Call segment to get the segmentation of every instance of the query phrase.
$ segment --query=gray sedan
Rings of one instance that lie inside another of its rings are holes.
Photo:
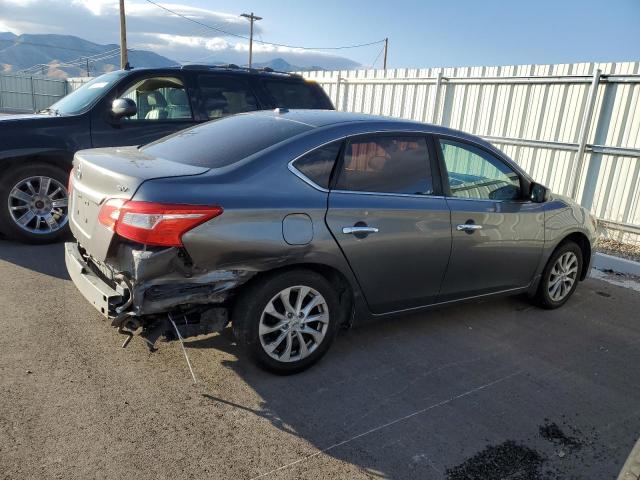
[[[502,152],[479,138],[458,131],[415,122],[339,112],[279,110],[233,116],[188,129],[145,146],[88,150],[77,152],[71,177],[70,225],[77,241],[66,244],[66,262],[71,277],[84,296],[129,339],[137,331],[152,348],[159,336],[193,336],[219,331],[231,322],[235,338],[259,364],[274,372],[291,373],[308,367],[325,354],[341,325],[498,295],[527,293],[544,309],[563,306],[588,273],[596,237],[596,219],[585,209],[535,182]]]

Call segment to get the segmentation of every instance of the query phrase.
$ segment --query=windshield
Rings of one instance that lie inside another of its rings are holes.
[[[86,83],[76,90],[67,95],[50,107],[51,110],[61,115],[71,115],[80,113],[84,111],[102,96],[123,76],[124,72],[114,72],[102,75]]]

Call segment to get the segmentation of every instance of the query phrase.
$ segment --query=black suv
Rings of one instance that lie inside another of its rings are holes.
[[[0,231],[13,238],[32,243],[44,243],[59,240],[67,232],[68,210],[67,179],[74,153],[81,149],[112,146],[141,145],[190,126],[232,114],[257,110],[281,108],[333,109],[330,99],[317,84],[304,80],[301,76],[267,69],[248,69],[230,65],[217,67],[189,65],[184,67],[120,70],[99,76],[43,111],[30,115],[0,116]]]

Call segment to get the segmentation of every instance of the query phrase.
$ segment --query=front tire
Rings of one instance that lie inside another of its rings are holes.
[[[333,340],[339,327],[340,307],[337,293],[330,283],[320,274],[306,270],[295,270],[268,276],[249,286],[237,299],[232,320],[236,338],[240,344],[261,367],[278,374],[290,374],[302,371],[314,364],[325,354]]]
[[[567,241],[559,246],[551,256],[543,272],[536,296],[536,300],[539,306],[548,309],[554,309],[564,305],[574,293],[581,275],[583,264],[582,252],[579,246],[575,242]]]
[[[23,165],[16,168],[2,178],[0,182],[0,230],[10,238],[26,243],[39,244],[50,243],[62,240],[69,232],[68,219],[68,194],[67,190],[68,172],[55,165],[40,163]]]

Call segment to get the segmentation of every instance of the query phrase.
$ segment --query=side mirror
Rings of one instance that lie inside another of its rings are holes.
[[[137,108],[136,103],[132,100],[128,98],[118,98],[113,101],[111,109],[112,116],[116,119],[120,119],[124,117],[131,117],[137,113]]]
[[[538,183],[532,182],[530,189],[530,198],[532,202],[539,203],[543,203],[549,200],[550,194],[550,190],[546,187]]]

